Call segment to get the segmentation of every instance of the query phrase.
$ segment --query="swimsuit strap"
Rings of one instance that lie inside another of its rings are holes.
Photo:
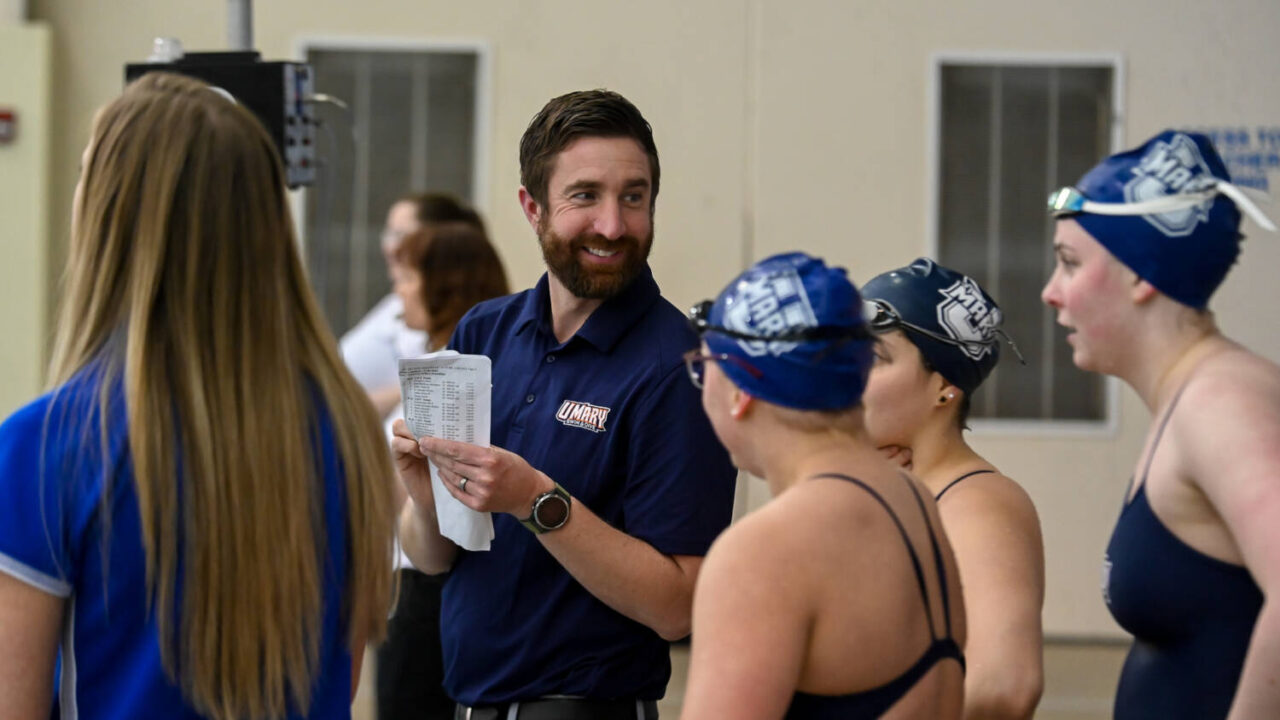
[[[903,472],[899,474],[911,490],[916,499],[929,533],[934,558],[939,578],[941,599],[942,599],[947,638],[952,637],[949,597],[947,589],[947,576],[939,544],[927,510],[923,503],[923,499],[910,475]],[[930,614],[930,624],[932,628],[931,609],[926,609]]]
[[[1161,420],[1149,451],[1145,460],[1144,466],[1140,475],[1142,486],[1145,487],[1146,479],[1156,451],[1161,440],[1167,425],[1181,397],[1188,384],[1184,384],[1175,395],[1164,415]]]
[[[842,479],[851,482],[866,491],[883,507],[895,524],[909,553],[919,586],[923,604],[930,631],[931,638],[937,639],[937,633],[933,620],[927,587],[924,577],[922,566],[908,534],[899,518],[890,506],[878,492],[861,480],[847,475],[836,473],[823,473],[812,477],[811,479],[826,478]],[[947,605],[944,582],[943,590],[944,606]],[[948,614],[948,637],[950,634],[950,623]],[[932,529],[930,524],[930,533],[932,537]],[[937,549],[935,540],[935,553]]]
[[[994,470],[980,469],[965,474],[955,479],[946,485],[935,497],[935,501],[940,500],[943,495],[954,486],[963,480],[975,475],[989,473],[994,473]]]

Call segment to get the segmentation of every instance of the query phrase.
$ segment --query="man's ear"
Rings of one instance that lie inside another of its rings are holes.
[[[754,400],[753,396],[750,395],[738,388],[734,388],[731,402],[730,415],[735,419],[740,420],[744,419]]]
[[[539,229],[539,225],[542,215],[542,208],[527,189],[522,185],[518,192],[518,197],[521,208],[527,220],[536,233]]]

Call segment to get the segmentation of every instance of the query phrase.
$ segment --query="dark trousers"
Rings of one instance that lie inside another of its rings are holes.
[[[444,673],[440,629],[441,595],[445,575],[427,575],[410,568],[399,570],[399,598],[388,626],[387,638],[377,650],[376,683],[377,720],[453,720],[455,706],[442,687]]]

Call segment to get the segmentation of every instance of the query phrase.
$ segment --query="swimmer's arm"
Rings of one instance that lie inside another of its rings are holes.
[[[0,571],[0,658],[4,659],[0,664],[0,705],[6,718],[48,718],[52,704],[55,661],[65,601]]]
[[[1208,381],[1189,388],[1182,402],[1197,412],[1175,414],[1179,459],[1224,521],[1238,547],[1245,564],[1266,598],[1256,623],[1228,720],[1280,716],[1280,380],[1262,372],[1250,382]],[[1253,369],[1248,367],[1241,375],[1249,376]]]
[[[939,511],[960,572],[967,623],[964,719],[1025,720],[1032,717],[1043,688],[1041,611],[1044,597],[1044,557],[1040,525],[1033,503],[1022,488],[1001,475],[978,475],[956,486],[939,503]]]
[[[1240,680],[1228,720],[1243,720],[1247,718],[1280,717],[1280,608],[1273,596],[1272,600],[1265,602],[1257,620]]]
[[[785,573],[786,563],[775,562],[778,551],[758,536],[741,533],[741,526],[731,528],[717,540],[704,561],[694,596],[693,621],[693,640],[688,681],[681,716],[684,720],[731,718],[745,720],[783,717],[789,705],[798,680],[811,623],[798,582],[790,582],[778,576]]]

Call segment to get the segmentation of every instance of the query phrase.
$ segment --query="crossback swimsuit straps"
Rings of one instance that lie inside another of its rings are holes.
[[[1104,599],[1117,622],[1135,637],[1122,671],[1114,707],[1115,720],[1178,719],[1212,720],[1226,717],[1233,699],[1253,629],[1263,601],[1262,593],[1246,568],[1205,555],[1173,535],[1153,512],[1145,492],[1151,463],[1165,428],[1182,394],[1178,392],[1161,422],[1145,462],[1136,494],[1123,508],[1108,545],[1104,573]]]
[[[836,473],[816,475],[815,478],[836,478],[850,482],[866,491],[883,507],[895,524],[909,553],[919,587],[932,641],[920,658],[909,668],[896,678],[885,684],[866,691],[834,696],[811,694],[797,691],[785,717],[790,720],[809,719],[823,720],[827,718],[849,720],[880,717],[912,689],[917,682],[938,662],[954,658],[964,669],[964,658],[961,649],[952,636],[952,631],[946,571],[939,545],[922,498],[909,477],[902,476],[915,496],[929,533],[933,557],[937,571],[945,622],[944,633],[940,638],[936,630],[931,611],[932,607],[921,562],[900,519],[878,492],[859,479]]]

